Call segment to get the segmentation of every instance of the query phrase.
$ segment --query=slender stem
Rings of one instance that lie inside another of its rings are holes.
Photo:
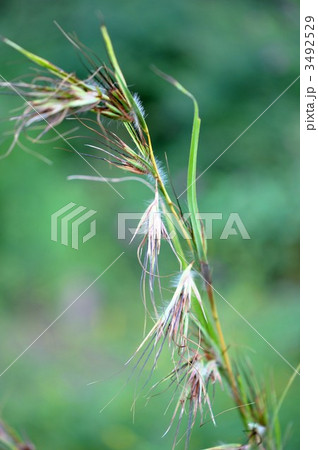
[[[219,317],[216,303],[214,297],[212,284],[211,271],[208,262],[204,261],[205,262],[201,262],[201,273],[205,281],[205,285],[211,308],[213,319],[215,323],[217,333],[219,338],[219,342],[224,364],[228,377],[228,379],[235,402],[239,406],[239,410],[245,424],[246,422],[246,411],[242,401],[238,390],[237,385],[233,371],[227,347],[221,325]]]
[[[154,169],[154,176],[158,183],[160,189],[171,211],[178,223],[184,237],[185,238],[190,249],[193,253],[193,248],[191,240],[189,236],[189,232],[185,228],[184,224],[180,218],[168,193],[165,187],[159,172],[158,167],[154,155],[150,136],[148,128],[146,126],[145,132],[148,142],[150,160]]]
[[[216,303],[214,297],[212,285],[211,271],[207,259],[206,250],[203,245],[198,247],[200,247],[202,252],[201,255],[201,273],[205,281],[206,289],[210,304],[212,314],[219,340],[220,349],[222,354],[224,366],[232,393],[234,400],[237,405],[244,424],[246,427],[248,422],[247,417],[247,412],[240,396],[231,363],[219,317]],[[176,211],[173,203],[165,187],[159,172],[157,164],[154,155],[149,131],[147,125],[145,124],[144,129],[148,142],[150,160],[154,169],[154,175],[162,193],[164,195],[166,202],[181,228],[183,234],[186,239],[191,250],[193,253],[193,248],[192,243],[189,239],[187,230],[184,229],[184,225]],[[181,250],[182,266],[186,261],[180,243],[178,236],[176,236],[178,250]],[[192,185],[193,195],[196,200],[196,194],[195,189]]]
[[[211,274],[210,268],[207,261],[206,255],[204,255],[205,262],[201,262],[201,272],[204,278],[206,289],[210,304],[213,318],[216,327],[225,368],[228,376],[228,379],[235,402],[239,407],[240,413],[246,425],[246,410],[240,397],[227,349],[227,348],[218,313],[216,304],[213,293]],[[193,251],[192,243],[187,236],[188,233],[184,230],[184,226],[174,207],[173,203],[165,187],[159,172],[154,156],[148,128],[146,128],[145,131],[147,137],[150,157],[155,173],[154,175],[169,207],[171,211],[180,225],[184,235],[192,251]],[[178,238],[178,248],[181,249],[180,243]],[[183,263],[185,261],[183,251],[182,252]]]

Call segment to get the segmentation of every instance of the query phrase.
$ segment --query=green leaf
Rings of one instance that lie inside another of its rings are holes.
[[[294,372],[289,379],[287,384],[278,402],[277,403],[272,415],[272,420],[270,428],[270,433],[273,429],[275,433],[276,442],[278,449],[282,448],[281,445],[281,434],[279,420],[279,412],[285,399],[287,394],[293,383],[296,377],[299,373],[300,364],[299,364]]]
[[[101,25],[101,31],[105,44],[110,62],[113,68],[116,80],[120,89],[125,95],[127,101],[133,108],[143,129],[147,128],[146,127],[145,121],[143,116],[136,103],[133,96],[128,88],[127,84],[118,62],[109,34],[105,25]]]
[[[116,80],[117,80],[118,84],[121,89],[128,97],[132,95],[131,94],[127,86],[125,79],[118,63],[117,57],[116,57],[111,40],[105,25],[102,25],[101,30],[102,35],[105,43],[108,55],[112,66],[114,70]]]
[[[154,71],[160,76],[170,83],[185,95],[189,97],[193,101],[194,109],[194,113],[191,138],[189,160],[188,167],[187,190],[187,198],[194,238],[194,240],[200,261],[206,261],[206,246],[204,238],[202,234],[201,223],[198,216],[199,211],[198,209],[196,189],[196,177],[197,157],[201,120],[199,116],[199,109],[198,104],[194,96],[180,84],[177,80],[154,67]]]
[[[17,44],[10,40],[6,38],[2,38],[3,42],[16,50],[25,56],[30,60],[36,64],[40,66],[45,68],[60,78],[65,79],[67,78],[69,82],[77,83],[78,82],[77,78],[69,74],[58,67],[51,63],[47,60],[32,53],[26,50]]]

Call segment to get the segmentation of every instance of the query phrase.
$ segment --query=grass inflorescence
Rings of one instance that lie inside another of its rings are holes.
[[[131,91],[119,66],[107,29],[103,24],[101,30],[108,56],[108,65],[103,62],[73,37],[63,32],[67,38],[85,59],[89,72],[87,79],[81,80],[73,73],[68,73],[50,62],[30,52],[8,39],[3,38],[3,42],[19,52],[46,71],[37,75],[29,82],[0,83],[2,87],[13,90],[25,100],[22,113],[12,118],[16,125],[13,141],[6,154],[7,156],[19,142],[21,133],[43,125],[35,140],[40,142],[44,134],[68,118],[76,119],[81,127],[95,134],[86,145],[89,149],[97,150],[100,158],[133,175],[125,178],[141,177],[153,190],[153,198],[142,217],[136,231],[143,231],[143,237],[138,247],[137,256],[142,268],[142,291],[147,313],[154,323],[132,357],[136,368],[142,368],[152,359],[151,376],[155,369],[165,344],[170,349],[174,366],[170,374],[158,383],[154,384],[151,391],[164,382],[172,391],[171,402],[174,406],[168,432],[174,424],[176,429],[173,447],[179,442],[181,422],[186,417],[185,447],[188,447],[192,428],[199,417],[203,424],[207,413],[212,424],[216,423],[213,408],[213,397],[209,392],[217,386],[227,386],[242,420],[245,433],[240,444],[228,444],[213,448],[232,448],[251,449],[255,447],[277,450],[282,448],[278,419],[278,415],[268,399],[265,388],[260,387],[248,363],[238,363],[231,360],[214,297],[210,265],[207,256],[207,244],[199,217],[196,189],[196,167],[200,128],[199,108],[195,97],[173,78],[157,70],[158,74],[193,101],[194,113],[188,165],[187,196],[190,218],[186,220],[176,196],[169,194],[171,187],[154,152],[144,110],[139,95]],[[161,290],[158,264],[162,242],[167,243],[176,259],[178,274],[176,285],[170,299],[161,305],[156,293]],[[127,133],[127,139],[123,139],[104,125],[103,118],[122,124]],[[96,177],[71,176],[72,179],[96,180]]]

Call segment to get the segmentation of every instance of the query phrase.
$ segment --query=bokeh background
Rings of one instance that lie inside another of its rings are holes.
[[[68,449],[154,450],[171,447],[174,432],[162,439],[162,435],[170,421],[171,412],[163,415],[170,393],[153,398],[146,406],[145,391],[138,399],[134,422],[131,410],[136,384],[127,381],[130,371],[123,366],[142,338],[144,313],[140,298],[140,269],[135,256],[136,246],[117,240],[117,212],[143,212],[152,195],[140,184],[123,184],[115,186],[125,198],[120,198],[107,185],[65,180],[71,174],[94,174],[78,156],[54,148],[67,146],[61,141],[41,146],[28,143],[29,148],[49,158],[54,164],[49,165],[18,148],[0,163],[1,228],[0,373],[122,252],[126,253],[0,378],[0,415],[40,450]],[[85,77],[85,69],[71,46],[52,22],[56,20],[66,31],[75,31],[83,42],[104,58],[105,53],[99,30],[98,10],[103,14],[127,79],[133,90],[139,93],[146,110],[157,156],[163,160],[166,151],[176,191],[180,194],[185,187],[187,158],[192,116],[191,102],[149,70],[151,63],[174,76],[196,95],[201,108],[202,126],[198,171],[204,170],[299,74],[298,2],[291,0],[259,1],[165,0],[84,1],[0,0],[0,33],[69,71]],[[295,367],[298,362],[298,208],[299,86],[297,81],[197,182],[201,212],[221,212],[225,219],[215,222],[210,254],[216,289]],[[292,373],[291,368],[221,299],[217,298],[232,355],[249,355],[261,380],[273,384],[280,395]],[[71,201],[97,211],[97,235],[77,251],[50,240],[50,215]],[[209,424],[194,429],[190,448],[205,448],[222,441],[243,441],[245,436],[236,411],[219,415],[216,428]],[[281,410],[281,420],[288,439],[286,449],[299,449],[298,379],[295,381]],[[8,80],[31,72],[32,64],[1,43],[0,73]],[[8,121],[12,109],[22,104],[13,96],[0,96],[1,153],[5,153],[12,137],[6,134],[14,125]],[[251,236],[249,241],[233,235],[227,240],[218,240],[230,212],[238,212]],[[232,406],[227,391],[217,389],[214,404],[216,414]],[[89,161],[105,176],[119,176],[119,172],[98,161]],[[171,366],[168,356],[161,358],[154,381],[165,375]],[[168,251],[163,256],[167,265],[173,262]],[[98,411],[118,393],[102,414]],[[66,123],[59,128],[62,133],[73,125]]]

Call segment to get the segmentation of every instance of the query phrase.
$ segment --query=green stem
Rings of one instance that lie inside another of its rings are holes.
[[[245,425],[247,421],[247,415],[245,407],[238,390],[228,351],[221,324],[213,292],[211,273],[209,265],[207,261],[201,262],[201,274],[205,281],[206,290],[209,300],[213,318],[218,336],[220,348],[222,355],[225,370],[227,374],[228,380],[232,393],[234,400],[239,407],[239,410],[244,423]]]
[[[149,155],[154,171],[154,176],[163,195],[165,199],[167,204],[176,220],[187,243],[192,253],[193,253],[193,248],[191,240],[189,234],[182,220],[179,216],[169,195],[167,191],[160,175],[156,161],[154,155],[150,135],[147,126],[145,126],[145,133],[148,141]],[[181,249],[180,241],[178,247]],[[176,232],[175,227],[174,230]],[[182,253],[183,255],[183,250]]]

